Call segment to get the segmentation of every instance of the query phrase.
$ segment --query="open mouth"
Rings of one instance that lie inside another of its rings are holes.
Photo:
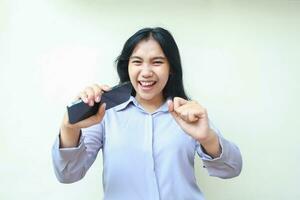
[[[142,89],[147,90],[152,89],[150,88],[154,88],[153,87],[156,83],[156,81],[138,81],[138,82]]]

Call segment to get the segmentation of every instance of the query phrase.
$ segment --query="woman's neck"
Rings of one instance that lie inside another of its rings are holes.
[[[155,111],[163,104],[164,100],[164,99],[162,95],[159,97],[153,98],[155,99],[147,100],[142,98],[137,95],[135,97],[138,102],[147,112],[151,113]]]

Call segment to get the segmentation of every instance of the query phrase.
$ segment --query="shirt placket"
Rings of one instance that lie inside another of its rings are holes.
[[[154,138],[153,121],[153,117],[152,115],[147,113],[146,132],[147,137],[146,138],[146,146],[150,156],[151,169],[152,175],[151,173],[152,181],[152,185],[151,189],[153,192],[153,196],[151,199],[159,200],[160,198],[159,189],[158,184],[156,171],[155,166],[154,147]]]

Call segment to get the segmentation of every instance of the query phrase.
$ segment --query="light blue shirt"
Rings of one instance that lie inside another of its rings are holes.
[[[230,178],[239,175],[242,167],[242,160],[240,152],[237,146],[227,140],[221,135],[219,130],[210,123],[211,128],[219,135],[219,139],[222,150],[220,157],[212,159],[210,156],[204,153],[202,148],[196,140],[183,131],[170,114],[166,102],[155,112],[148,114],[132,95],[129,100],[113,108],[107,110],[101,123],[82,130],[82,133],[78,147],[70,148],[59,148],[59,137],[57,137],[52,150],[52,155],[55,173],[59,181],[63,183],[71,183],[80,180],[85,174],[96,158],[100,149],[102,149],[103,159],[103,180],[104,200],[204,200],[203,194],[197,185],[194,170],[194,164],[195,152],[199,155],[203,162],[203,165],[211,176],[216,176],[222,178]]]

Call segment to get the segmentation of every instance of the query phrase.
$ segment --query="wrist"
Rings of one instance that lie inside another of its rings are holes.
[[[67,127],[65,126],[61,126],[60,131],[60,148],[63,148],[74,147],[78,146],[81,133],[81,129]]]
[[[79,133],[81,129],[79,128],[66,125],[61,125],[60,130],[61,133],[67,133],[68,135],[71,134],[73,135],[75,133]]]
[[[198,141],[201,145],[205,152],[207,154],[214,158],[220,156],[222,150],[219,142],[219,138],[217,134],[211,129],[209,129],[209,133],[207,138],[204,140]]]
[[[198,138],[197,141],[202,145],[207,145],[211,143],[217,138],[217,134],[210,128],[209,127],[206,137]]]

